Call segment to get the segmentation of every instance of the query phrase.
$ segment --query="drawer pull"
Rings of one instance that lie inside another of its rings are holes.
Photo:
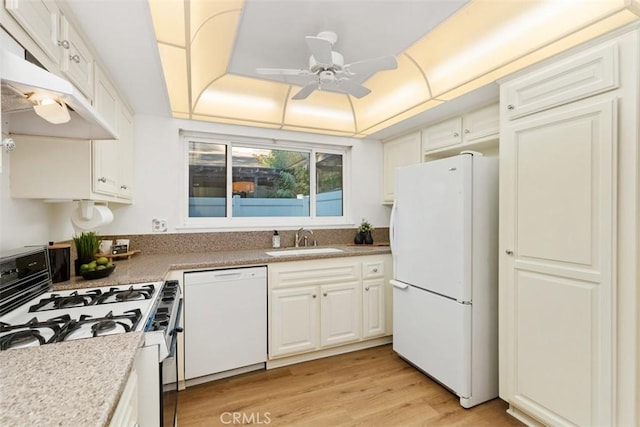
[[[102,177],[97,180],[102,183],[106,183],[107,180],[106,177]]]
[[[510,104],[508,106],[507,104],[507,109],[510,110],[514,110],[515,108],[515,106]]]
[[[63,41],[58,41],[57,44],[63,48],[67,50],[70,48],[70,44],[68,40],[61,40]]]

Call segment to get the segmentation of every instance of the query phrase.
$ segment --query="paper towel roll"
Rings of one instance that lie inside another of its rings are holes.
[[[74,227],[80,230],[88,231],[89,230],[93,230],[103,226],[107,225],[113,221],[113,213],[107,206],[99,205],[94,205],[92,213],[89,219],[84,218],[80,207],[76,208],[72,213],[71,217],[71,221]]]

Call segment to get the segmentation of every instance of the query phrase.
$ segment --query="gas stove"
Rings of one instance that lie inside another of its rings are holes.
[[[159,344],[161,360],[169,354],[172,335],[175,331],[181,308],[180,288],[177,281],[142,283],[110,287],[81,289],[62,291],[50,291],[51,285],[46,247],[21,251],[14,251],[0,258],[0,311],[0,351],[136,331],[145,332],[145,344]]]

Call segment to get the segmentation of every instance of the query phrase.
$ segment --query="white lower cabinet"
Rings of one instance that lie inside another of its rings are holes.
[[[361,286],[359,282],[348,282],[339,284],[329,285],[325,285],[320,288],[321,294],[320,302],[321,310],[321,338],[320,342],[323,347],[331,346],[356,341],[361,338]]]
[[[271,337],[269,354],[272,357],[315,350],[319,347],[318,329],[319,309],[317,304],[319,288],[312,285],[312,287],[298,287],[290,289],[276,289],[271,292]]]
[[[386,301],[385,292],[385,280],[381,278],[363,281],[363,289],[362,300],[363,304],[362,309],[363,326],[362,337],[367,338],[384,335],[386,331],[385,322],[386,318],[385,301]]]
[[[391,255],[372,255],[368,256],[276,263],[269,265],[269,360],[343,346],[391,334],[391,329],[385,319],[389,316],[390,294],[388,287],[391,271]]]

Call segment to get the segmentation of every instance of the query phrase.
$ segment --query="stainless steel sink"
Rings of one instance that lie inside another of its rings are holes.
[[[276,251],[269,251],[265,252],[267,255],[275,257],[292,256],[308,255],[319,254],[336,253],[343,252],[343,249],[333,248],[327,247],[319,248],[314,247],[310,248],[285,249]]]

